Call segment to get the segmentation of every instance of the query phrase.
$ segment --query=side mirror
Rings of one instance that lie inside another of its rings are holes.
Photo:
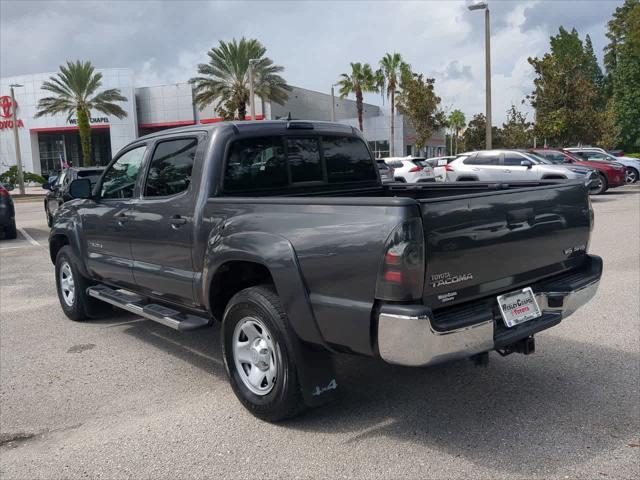
[[[77,198],[88,199],[92,197],[92,192],[91,181],[86,178],[81,178],[72,181],[69,188],[69,194],[72,198],[76,199]]]
[[[51,191],[52,190],[52,186],[48,181],[47,183],[43,183],[42,186],[43,189]]]
[[[528,168],[528,169],[532,168],[533,164],[530,160],[522,160],[521,162],[521,166],[524,166]]]

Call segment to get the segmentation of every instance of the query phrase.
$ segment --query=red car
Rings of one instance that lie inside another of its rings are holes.
[[[601,175],[602,183],[598,190],[594,194],[604,193],[608,189],[625,185],[625,175],[626,169],[624,165],[610,162],[588,161],[580,158],[566,151],[557,149],[530,149],[529,151],[538,155],[556,164],[570,163],[580,165],[598,170]]]

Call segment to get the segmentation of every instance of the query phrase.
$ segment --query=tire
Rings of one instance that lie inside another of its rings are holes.
[[[92,307],[99,303],[104,303],[89,296],[86,292],[87,288],[93,285],[90,280],[82,276],[77,267],[78,261],[73,251],[70,246],[66,245],[60,249],[57,255],[55,267],[56,285],[59,300],[63,311],[68,318],[74,321],[85,321],[91,318],[90,314]],[[71,292],[72,296],[65,292],[65,287],[68,288],[67,292]],[[71,281],[71,285],[69,285],[69,277]],[[66,278],[66,283],[62,280]]]
[[[600,181],[600,185],[596,188],[589,192],[592,195],[598,195],[602,194],[607,191],[608,187],[608,183],[606,178],[601,172],[598,176]]]
[[[625,176],[625,180],[627,184],[629,184],[636,183],[640,177],[638,170],[632,167],[627,167]]]
[[[296,415],[304,409],[304,404],[298,378],[294,346],[295,335],[291,328],[275,291],[270,286],[258,286],[244,289],[231,298],[224,313],[221,338],[224,363],[233,391],[245,408],[255,416],[265,421],[276,422]]]
[[[48,227],[51,228],[53,223],[53,219],[51,214],[50,213],[48,206],[45,206],[45,211],[47,223]]]
[[[16,239],[17,237],[17,229],[16,224],[14,219],[10,225],[6,227],[5,228],[4,232],[5,236],[5,239]]]

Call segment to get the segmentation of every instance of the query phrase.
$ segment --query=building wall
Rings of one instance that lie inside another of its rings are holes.
[[[286,118],[290,114],[293,119],[331,121],[331,94],[319,92],[297,87],[291,87],[294,89],[289,93],[289,97],[284,105],[271,104],[271,119]],[[345,99],[340,99],[336,91],[335,102],[336,121],[357,117],[357,108],[355,100]],[[381,110],[379,106],[364,103],[363,117],[366,118],[381,115]]]
[[[51,94],[41,89],[42,84],[56,73],[42,73],[38,74],[0,78],[0,96],[10,95],[9,84],[20,84],[24,86],[14,89],[17,105],[17,118],[23,122],[24,126],[18,129],[23,166],[25,171],[40,173],[40,165],[37,136],[38,132],[76,130],[76,126],[67,120],[67,115],[63,114],[34,118],[36,113],[39,100]],[[127,113],[127,117],[120,119],[97,112],[92,112],[92,118],[107,117],[110,132],[111,150],[114,154],[137,136],[137,117],[135,105],[133,74],[130,69],[97,69],[103,76],[101,89],[118,88],[128,100],[119,104]],[[12,129],[3,127],[0,131],[0,171],[4,171],[11,166],[16,164],[16,157]],[[101,123],[97,126],[103,127],[107,124]]]

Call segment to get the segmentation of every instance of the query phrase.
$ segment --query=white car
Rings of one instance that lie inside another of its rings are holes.
[[[452,162],[446,166],[447,174],[447,181],[478,181],[489,182],[498,181],[502,182],[517,181],[534,181],[552,179],[582,179],[590,188],[592,182],[596,182],[597,174],[590,168],[579,166],[567,166],[555,165],[540,157],[534,156],[522,151],[512,150],[489,150],[461,154]]]
[[[424,158],[408,156],[409,157],[388,157],[383,159],[385,163],[394,169],[394,180],[396,181],[408,183],[431,182],[436,181],[432,167],[426,163]]]
[[[426,160],[426,163],[430,165],[433,168],[436,181],[442,182],[446,181],[446,177],[447,171],[446,166],[458,157],[454,156],[443,156],[441,157],[433,157]]]
[[[640,159],[625,156],[617,157],[610,154],[601,148],[595,147],[574,147],[563,149],[573,154],[590,161],[616,162],[623,165],[627,168],[625,179],[627,183],[634,183],[638,181],[640,177]]]

